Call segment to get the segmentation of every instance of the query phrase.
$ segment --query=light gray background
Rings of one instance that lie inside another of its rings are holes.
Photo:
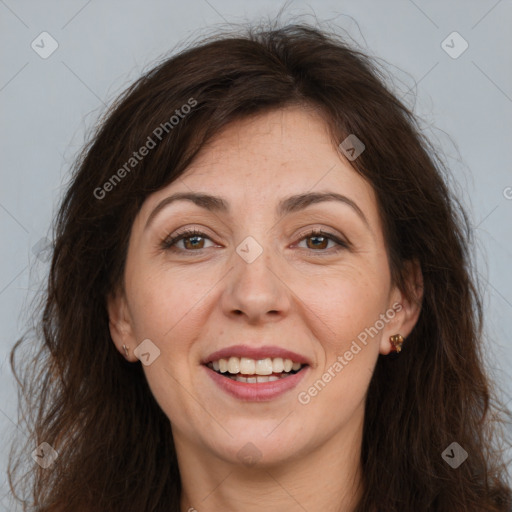
[[[0,98],[2,121],[0,128],[0,228],[1,238],[0,291],[0,465],[5,468],[9,437],[17,424],[16,393],[8,359],[11,347],[27,325],[22,313],[47,268],[40,241],[51,236],[49,225],[68,178],[69,167],[84,141],[84,135],[116,95],[161,56],[186,37],[197,35],[199,29],[221,23],[275,16],[279,8],[274,1],[196,0],[182,1],[92,0],[54,1],[0,0],[0,39],[1,43]],[[505,403],[512,404],[511,366],[512,362],[512,229],[512,148],[512,0],[408,1],[315,0],[293,2],[284,16],[314,12],[320,20],[330,19],[343,28],[371,55],[384,59],[408,105],[413,105],[428,136],[445,152],[459,194],[469,210],[477,241],[478,267],[485,286],[488,367],[505,388]],[[48,31],[60,46],[51,56],[44,60],[31,47],[31,43],[42,31]],[[440,45],[455,30],[470,44],[464,53],[453,60]],[[9,510],[6,479],[3,469],[0,478],[0,503]]]

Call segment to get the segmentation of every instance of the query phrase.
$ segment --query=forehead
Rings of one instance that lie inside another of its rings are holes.
[[[372,187],[354,170],[348,161],[334,145],[325,122],[313,108],[301,107],[289,107],[232,122],[203,147],[194,161],[181,177],[187,184],[195,186],[205,185],[216,190],[233,188],[239,190],[257,187],[259,191],[270,195],[277,190],[285,187],[286,191],[303,192],[316,188],[335,187],[339,189],[348,188],[362,199],[374,199]]]
[[[235,212],[267,211],[273,212],[276,203],[286,196],[311,192],[336,192],[350,197],[365,213],[374,231],[380,228],[374,191],[370,184],[351,166],[349,162],[333,143],[326,123],[315,109],[297,106],[267,112],[232,122],[203,146],[195,159],[180,178],[148,198],[141,213],[144,217],[162,199],[175,192],[201,192],[224,197]]]
[[[186,172],[187,177],[196,174],[198,169],[215,166],[236,172],[235,165],[244,164],[241,170],[262,175],[269,169],[273,170],[277,167],[311,174],[312,168],[321,167],[325,162],[326,153],[333,157],[335,152],[324,122],[315,112],[298,107],[293,107],[261,114],[232,122],[203,147],[194,162]],[[320,148],[322,155],[318,154]]]

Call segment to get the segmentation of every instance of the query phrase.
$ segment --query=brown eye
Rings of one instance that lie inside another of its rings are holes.
[[[308,247],[308,248],[321,249],[327,249],[327,246],[330,240],[330,239],[324,236],[314,235],[316,236],[310,236],[305,239],[312,242],[311,244],[307,243]]]
[[[202,249],[204,245],[204,238],[197,235],[192,236],[188,237],[183,237],[180,239],[184,241],[184,245],[186,249]]]
[[[162,241],[161,245],[162,249],[169,250],[174,250],[191,251],[204,249],[204,240],[206,239],[211,240],[204,233],[197,230],[188,230],[183,232],[172,237],[169,237]],[[184,241],[184,248],[176,248],[177,243],[182,240]]]
[[[334,252],[336,252],[343,249],[347,249],[349,247],[348,243],[341,240],[338,237],[331,233],[320,230],[313,230],[305,234],[303,234],[300,241],[306,240],[307,249],[311,249],[316,252],[320,252],[328,250],[328,243],[331,241],[335,243],[338,247],[334,248]]]

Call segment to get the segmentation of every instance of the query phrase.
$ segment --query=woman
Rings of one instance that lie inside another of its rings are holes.
[[[29,410],[37,412],[30,449],[36,462],[25,480],[39,511],[309,511],[509,511],[512,494],[494,432],[502,420],[481,354],[481,306],[471,273],[465,216],[443,182],[441,162],[418,130],[413,114],[385,87],[372,60],[346,45],[338,36],[302,24],[269,30],[249,29],[245,35],[222,35],[203,41],[160,64],[133,84],[111,109],[80,158],[57,219],[56,241],[42,320],[43,344],[25,383]]]

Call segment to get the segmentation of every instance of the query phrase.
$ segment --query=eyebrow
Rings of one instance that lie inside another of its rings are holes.
[[[369,223],[363,212],[355,202],[344,195],[332,192],[318,193],[309,192],[301,194],[294,195],[281,200],[276,209],[276,214],[280,218],[288,214],[302,210],[311,205],[327,201],[338,201],[351,207],[370,229]],[[157,214],[163,209],[169,205],[177,201],[189,201],[211,212],[229,214],[230,211],[229,204],[226,200],[220,197],[202,193],[185,192],[181,193],[176,193],[161,200],[148,216],[144,229],[147,229]]]

